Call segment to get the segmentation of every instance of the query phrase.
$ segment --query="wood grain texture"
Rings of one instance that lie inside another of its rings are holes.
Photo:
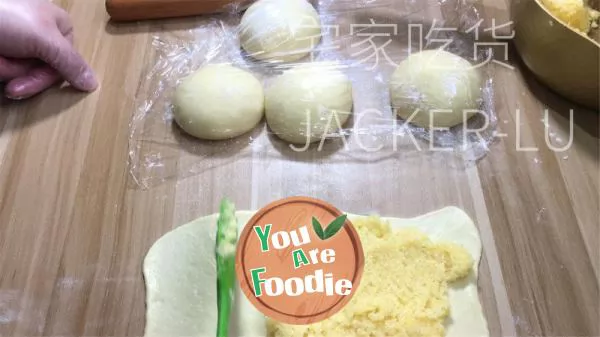
[[[324,166],[320,156],[262,151],[231,159],[214,157],[206,170],[186,179],[170,180],[144,191],[134,186],[128,167],[128,135],[137,95],[147,95],[142,84],[148,64],[153,63],[152,37],[166,29],[174,31],[190,27],[194,20],[127,24],[109,24],[103,0],[56,1],[73,15],[79,49],[97,71],[103,86],[90,96],[59,87],[29,101],[0,103],[0,336],[142,336],[144,323],[144,286],[141,271],[142,260],[152,243],[169,230],[203,215],[214,213],[222,196],[229,195],[240,209],[255,209],[278,198],[301,194],[325,199],[352,213],[378,212],[387,216],[411,217],[452,204],[461,207],[478,223],[485,249],[480,278],[480,294],[493,336],[599,336],[600,219],[598,113],[575,107],[572,147],[562,153],[548,149],[544,130],[557,148],[569,141],[569,109],[574,107],[536,82],[515,54],[510,54],[514,71],[497,66],[495,82],[499,132],[507,135],[499,138],[485,159],[470,165],[412,153],[384,159],[368,165],[346,161]],[[507,19],[507,4],[499,0],[485,0],[484,16]],[[537,152],[517,151],[518,147],[539,147]],[[549,109],[546,122],[543,109]]]

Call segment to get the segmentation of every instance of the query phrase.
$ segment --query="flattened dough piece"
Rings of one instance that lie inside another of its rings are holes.
[[[147,308],[145,336],[216,336],[217,315],[216,292],[216,267],[214,255],[217,214],[195,220],[176,229],[159,239],[150,250],[144,262],[144,275],[146,280]],[[447,326],[447,337],[487,337],[489,333],[477,291],[477,267],[481,258],[481,243],[478,231],[473,222],[465,212],[455,207],[449,207],[413,219],[385,218],[394,229],[410,227],[416,228],[428,235],[434,242],[444,241],[461,245],[471,254],[475,262],[474,274],[462,282],[453,284],[449,293],[451,308],[451,318]],[[266,336],[265,318],[249,302],[238,288],[234,313],[231,322],[232,336],[242,336],[255,337]],[[241,230],[255,212],[239,211],[237,214]],[[359,215],[349,215],[351,219]]]
[[[464,211],[455,207],[448,207],[413,219],[385,218],[394,229],[413,227],[418,229],[429,236],[432,241],[437,242],[443,241],[457,244],[465,248],[472,255],[474,262],[474,272],[464,280],[450,284],[449,297],[451,310],[449,322],[446,327],[446,337],[485,337],[490,335],[487,324],[479,298],[477,283],[478,275],[478,267],[481,260],[482,248],[479,232],[474,223]]]
[[[144,262],[143,269],[146,285],[146,304],[147,308],[145,336],[165,337],[170,336],[216,336],[217,326],[217,284],[216,263],[214,254],[216,238],[216,225],[218,214],[203,217],[169,232],[157,241],[148,252]],[[266,336],[264,316],[254,309],[238,287],[231,322],[231,336]],[[247,224],[253,212],[238,212],[237,216],[241,226]]]

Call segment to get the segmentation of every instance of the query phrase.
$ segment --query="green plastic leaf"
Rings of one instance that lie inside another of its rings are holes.
[[[323,229],[319,221],[314,217],[313,216],[312,221],[313,228],[318,237],[322,240],[326,239],[325,238]]]
[[[345,223],[347,219],[347,215],[343,215],[337,218],[327,226],[324,232],[324,238],[325,240],[330,238],[334,236],[341,230]]]

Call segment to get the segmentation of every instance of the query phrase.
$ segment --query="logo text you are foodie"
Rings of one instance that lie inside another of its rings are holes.
[[[245,226],[239,238],[236,255],[236,270],[241,290],[253,306],[266,316],[279,322],[298,325],[311,324],[327,319],[342,309],[351,299],[359,286],[364,267],[364,254],[359,235],[347,216],[332,205],[324,201],[308,197],[289,197],[272,203],[264,207],[255,214]]]
[[[327,296],[346,296],[350,294],[353,288],[352,281],[344,278],[335,280],[333,273],[328,273],[321,269],[317,269],[312,273],[302,277],[292,277],[285,280],[269,273],[267,266],[251,269],[252,286],[255,297],[268,296],[280,296],[284,294],[293,297],[308,294],[321,293]],[[337,257],[335,249],[331,248],[321,249],[317,248],[309,249],[304,248],[312,244],[308,226],[302,226],[296,230],[272,232],[273,224],[268,224],[261,226],[253,226],[253,232],[259,240],[262,252],[267,253],[272,250],[284,251],[284,260],[290,250],[288,262],[292,264],[295,270],[299,270],[308,265],[331,264],[335,263]],[[324,229],[318,220],[313,217],[312,222],[315,233],[321,241],[330,239],[340,231],[344,225],[347,217],[344,215],[337,218]]]

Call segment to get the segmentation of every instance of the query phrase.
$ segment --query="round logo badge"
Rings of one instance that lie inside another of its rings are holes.
[[[265,315],[277,321],[289,324],[312,324],[331,317],[347,304],[358,288],[364,267],[364,255],[358,234],[347,216],[328,203],[315,199],[303,197],[292,197],[270,204],[253,216],[240,235],[236,258],[236,272],[242,291],[254,306]]]

